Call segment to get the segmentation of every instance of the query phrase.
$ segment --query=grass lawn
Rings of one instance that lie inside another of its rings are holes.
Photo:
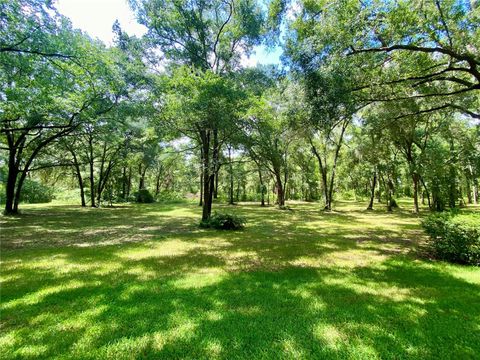
[[[425,239],[417,218],[406,209],[389,214],[381,210],[364,212],[365,204],[341,202],[332,213],[320,213],[318,204],[291,203],[292,212],[252,205],[216,206],[245,216],[249,220],[245,231],[227,232],[199,228],[200,207],[190,204],[123,205],[115,208],[87,209],[66,205],[25,205],[22,217],[1,218],[1,295],[0,358],[5,359],[135,359],[139,358],[162,359],[297,359],[301,358],[350,359],[480,359],[480,268],[453,265],[422,259],[422,243]]]

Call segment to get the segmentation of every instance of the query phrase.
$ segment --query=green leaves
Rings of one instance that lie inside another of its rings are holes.
[[[264,14],[259,4],[251,0],[195,0],[191,1],[183,0],[131,0],[130,2],[140,22],[149,28],[148,37],[152,46],[157,46],[166,58],[183,64],[190,65],[203,70],[209,70],[219,73],[227,72],[239,66],[240,55],[250,52],[251,47],[259,43],[263,31],[264,19]]]

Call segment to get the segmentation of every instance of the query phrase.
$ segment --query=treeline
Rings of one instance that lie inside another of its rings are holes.
[[[18,213],[20,201],[43,198],[28,193],[50,189],[77,189],[79,204],[94,207],[121,201],[145,201],[197,196],[203,209],[202,220],[208,220],[216,197],[232,203],[248,200],[285,207],[285,200],[321,201],[324,209],[330,210],[336,197],[365,199],[369,210],[379,201],[391,211],[398,196],[410,196],[417,212],[421,202],[436,211],[477,202],[480,173],[479,107],[480,103],[480,11],[475,2],[447,1],[366,3],[355,1],[298,2],[270,1],[268,9],[254,0],[204,1],[138,0],[129,1],[139,21],[149,29],[143,38],[128,36],[116,22],[113,27],[116,36],[114,46],[108,47],[71,26],[70,21],[58,13],[49,0],[14,0],[0,4],[0,69],[1,173],[5,194],[5,214]],[[283,68],[272,66],[242,67],[242,59],[260,44],[284,47]]]

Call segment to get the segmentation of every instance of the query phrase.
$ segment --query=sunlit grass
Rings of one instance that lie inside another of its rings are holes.
[[[344,201],[331,213],[320,213],[318,204],[291,203],[292,211],[282,211],[272,207],[262,208],[253,204],[219,208],[244,215],[248,221],[245,231],[225,232],[198,228],[200,209],[192,204],[121,205],[115,208],[87,209],[64,205],[26,205],[23,216],[1,219],[1,314],[0,357],[5,359],[52,358],[72,359],[85,358],[105,359],[162,358],[218,359],[345,358],[363,359],[388,358],[475,359],[480,353],[480,269],[431,261],[425,258],[422,246],[425,237],[419,226],[419,219],[401,204],[402,209],[390,214],[381,209],[370,212],[364,210],[365,204]]]

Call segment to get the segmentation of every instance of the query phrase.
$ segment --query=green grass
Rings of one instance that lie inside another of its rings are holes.
[[[134,359],[139,358],[162,359],[281,359],[285,358],[366,359],[384,358],[395,359],[478,359],[480,352],[480,269],[430,261],[423,256],[422,243],[426,238],[419,226],[419,218],[404,209],[390,215],[382,210],[364,211],[365,204],[342,202],[333,213],[320,213],[318,204],[289,204],[294,211],[285,211],[253,205],[215,206],[247,217],[248,223],[244,231],[230,232],[198,228],[200,209],[192,204],[123,205],[115,208],[87,209],[64,205],[24,205],[24,215],[13,218],[1,217],[1,293],[0,358],[7,359]]]

